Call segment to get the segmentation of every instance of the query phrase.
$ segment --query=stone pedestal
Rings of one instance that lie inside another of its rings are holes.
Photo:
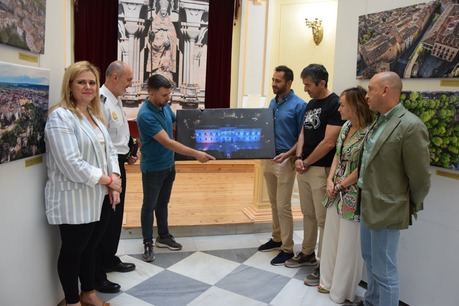
[[[254,223],[271,222],[272,218],[271,206],[267,192],[267,187],[263,175],[265,164],[264,160],[255,160],[254,163],[254,171],[255,173],[254,178],[253,201],[251,205],[242,209],[245,215]],[[303,216],[302,215],[301,208],[297,206],[292,206],[292,214],[294,220],[301,220]]]
[[[265,165],[264,161],[260,160],[256,160],[254,163],[254,173],[255,171],[254,181],[253,200],[252,205],[247,207],[243,208],[243,211],[254,223],[259,222],[268,222],[272,220],[271,209],[270,203],[266,189],[266,186],[263,174]]]

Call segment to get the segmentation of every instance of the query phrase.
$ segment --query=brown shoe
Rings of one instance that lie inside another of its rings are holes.
[[[96,292],[95,290],[91,290],[91,291],[84,291],[80,293],[80,302],[82,306],[110,306],[110,303],[107,303],[99,299],[99,297],[97,297]],[[93,296],[95,296],[98,301],[94,301],[94,299]],[[94,304],[94,302],[96,302],[97,304]],[[97,303],[98,302],[100,301],[100,303]]]
[[[317,260],[313,251],[310,255],[305,255],[305,254],[301,252],[289,260],[285,261],[285,266],[291,268],[295,268],[303,266],[313,266],[317,265]]]

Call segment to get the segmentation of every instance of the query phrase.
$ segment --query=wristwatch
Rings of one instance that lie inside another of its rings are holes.
[[[295,162],[297,160],[303,160],[303,157],[301,156],[296,156],[295,158]]]

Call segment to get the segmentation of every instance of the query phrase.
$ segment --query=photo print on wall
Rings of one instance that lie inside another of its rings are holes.
[[[0,62],[0,164],[45,153],[44,134],[44,130],[48,108],[49,100],[49,70]]]
[[[459,77],[459,3],[455,0],[444,0],[440,1],[433,1],[371,14],[359,16],[357,67],[357,79],[369,79],[378,72],[385,71],[394,71],[402,78],[452,78]]]
[[[118,31],[118,59],[126,62],[133,68],[134,76],[132,84],[122,98],[124,109],[129,119],[135,119],[139,106],[147,96],[146,82],[151,74],[161,74],[170,80],[173,84],[173,90],[171,96],[171,105],[173,110],[185,108],[191,109],[204,108],[206,70],[207,58],[207,44],[209,1],[205,0],[198,1],[190,0],[151,0],[134,2],[125,0],[119,0]]]
[[[273,115],[272,109],[205,109],[203,110],[181,110],[177,111],[177,141],[198,150],[204,151],[214,156],[218,159],[272,159],[275,155],[275,145]],[[190,158],[176,154],[176,159],[182,160]]]
[[[431,160],[431,165],[459,171],[459,92],[413,92],[403,92],[400,99],[404,106],[419,117],[425,124],[429,132],[430,142],[429,148]]]
[[[45,36],[46,0],[2,0],[0,3],[0,43],[24,49],[37,54],[44,54]]]

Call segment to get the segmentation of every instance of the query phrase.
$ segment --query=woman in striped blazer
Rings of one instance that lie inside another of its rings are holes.
[[[96,250],[106,226],[100,221],[103,205],[112,205],[113,210],[118,203],[121,185],[117,155],[105,126],[99,98],[99,78],[97,68],[88,62],[82,61],[70,65],[66,70],[63,81],[60,102],[51,108],[45,128],[47,179],[45,190],[46,213],[48,222],[59,226],[62,244],[58,260],[58,273],[65,295],[67,305],[108,305],[97,297],[94,290]],[[78,287],[78,278],[81,283],[81,296]]]

